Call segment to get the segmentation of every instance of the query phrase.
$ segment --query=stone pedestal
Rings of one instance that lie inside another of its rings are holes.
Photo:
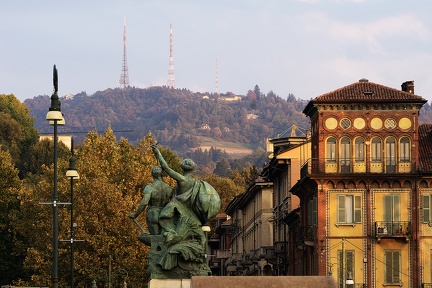
[[[191,279],[151,279],[148,288],[190,288],[191,286]]]

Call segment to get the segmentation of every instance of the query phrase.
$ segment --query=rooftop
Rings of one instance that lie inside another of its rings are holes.
[[[414,88],[414,81],[405,82],[402,86],[407,83],[412,83],[412,88],[411,93],[409,90],[405,91],[396,89],[371,82],[368,80],[363,78],[356,82],[338,89],[321,95],[311,101],[318,102],[343,102],[347,101],[352,102],[395,102],[399,101],[408,102],[418,102],[427,101],[420,96],[413,94]]]
[[[427,172],[432,172],[432,124],[422,124],[418,126],[419,140],[419,160],[422,171]]]

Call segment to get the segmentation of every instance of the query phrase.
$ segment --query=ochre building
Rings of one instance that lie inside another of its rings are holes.
[[[303,112],[311,121],[311,158],[302,167],[300,179],[290,191],[300,198],[299,222],[300,232],[289,238],[298,240],[288,243],[292,255],[303,255],[296,258],[296,274],[309,275],[333,275],[340,287],[432,287],[432,125],[418,123],[419,110],[427,101],[414,93],[414,81],[404,82],[399,90],[361,79],[357,82],[317,97],[309,102]]]

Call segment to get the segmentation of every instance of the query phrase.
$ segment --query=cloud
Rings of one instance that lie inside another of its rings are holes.
[[[368,79],[369,81],[398,89],[403,81],[414,80],[416,87],[415,91],[417,95],[422,96],[427,99],[432,99],[432,95],[429,94],[432,89],[432,83],[427,79],[431,72],[432,62],[432,55],[428,53],[411,52],[401,57],[397,54],[389,55],[392,57],[371,57],[364,59],[353,59],[345,56],[341,56],[326,60],[318,69],[321,69],[324,74],[323,67],[327,69],[327,73],[334,76],[333,78],[341,82],[334,85],[334,87],[338,87],[346,85],[362,78]]]
[[[414,15],[402,15],[385,17],[372,21],[369,19],[359,20],[356,22],[341,21],[332,18],[326,14],[314,12],[316,13],[309,13],[304,15],[303,22],[306,28],[309,33],[316,33],[323,37],[329,37],[338,42],[345,44],[350,44],[357,45],[361,42],[370,52],[381,53],[385,53],[385,42],[389,40],[396,39],[400,40],[407,39],[425,41],[429,39],[430,33],[423,23],[417,19]]]

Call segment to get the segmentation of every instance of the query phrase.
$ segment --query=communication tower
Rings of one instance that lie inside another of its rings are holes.
[[[129,87],[129,81],[128,70],[126,52],[126,20],[124,17],[124,32],[123,36],[124,48],[123,54],[122,69],[119,79],[120,88],[124,88]]]
[[[168,77],[167,86],[170,88],[176,88],[175,82],[174,71],[173,49],[173,43],[172,28],[172,24],[170,24],[170,49],[169,66]]]

